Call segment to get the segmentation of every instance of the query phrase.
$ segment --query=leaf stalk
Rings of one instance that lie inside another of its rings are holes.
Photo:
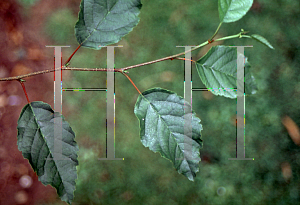
[[[209,40],[210,43],[217,34],[222,24],[222,22],[218,25],[217,29],[213,35]]]

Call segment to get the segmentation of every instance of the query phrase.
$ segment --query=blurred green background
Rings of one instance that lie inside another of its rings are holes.
[[[80,147],[77,186],[73,204],[102,204],[106,205],[119,204],[171,205],[196,204],[299,204],[300,188],[299,173],[300,149],[295,143],[299,140],[300,108],[299,104],[300,90],[300,43],[299,39],[300,23],[300,2],[296,0],[256,0],[247,14],[240,21],[222,25],[217,38],[238,33],[242,28],[250,33],[264,36],[274,46],[274,51],[251,39],[236,39],[224,41],[223,45],[253,45],[253,48],[245,48],[245,54],[252,66],[251,70],[257,82],[259,91],[255,95],[246,97],[245,111],[246,125],[246,158],[254,158],[254,161],[228,161],[236,155],[236,100],[213,95],[206,91],[193,91],[193,109],[201,119],[203,127],[202,136],[204,147],[200,150],[202,161],[194,183],[190,181],[174,169],[169,161],[152,152],[141,144],[139,134],[139,123],[133,112],[138,93],[126,78],[119,73],[115,73],[115,96],[116,100],[115,115],[115,157],[126,159],[122,161],[101,161],[97,159],[105,157],[106,141],[106,92],[87,91],[83,92],[63,92],[63,113],[76,134],[76,139]],[[166,1],[152,0],[142,2],[139,25],[117,44],[124,47],[115,49],[115,64],[118,68],[149,61],[181,52],[184,50],[175,46],[197,45],[207,40],[215,31],[219,23],[217,0],[188,1],[180,0]],[[142,92],[153,87],[160,87],[174,91],[183,97],[184,61],[174,60],[154,64],[129,70],[129,75]],[[63,51],[66,59],[77,46],[74,31],[80,0],[78,6],[73,8],[61,8],[50,14],[44,27],[44,33],[53,44],[72,45]],[[106,72],[85,72],[63,71],[63,88],[104,88],[106,84]],[[72,67],[106,67],[106,48],[99,51],[81,48],[75,55],[71,62]],[[193,88],[204,87],[193,64]],[[192,52],[193,59],[197,60],[208,51],[208,47]]]

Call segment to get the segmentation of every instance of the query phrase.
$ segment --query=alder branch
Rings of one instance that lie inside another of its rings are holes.
[[[161,61],[158,61],[158,60],[145,63],[132,66],[123,68],[116,69],[98,68],[82,68],[68,67],[62,66],[62,68],[49,69],[47,70],[39,71],[27,74],[11,77],[4,78],[0,78],[0,81],[9,81],[18,80],[29,77],[41,74],[49,73],[51,72],[63,70],[80,71],[103,71],[105,72],[114,70],[114,72],[118,72],[122,73],[126,70],[133,68],[138,67],[145,65],[154,63],[166,60],[171,60],[176,59],[181,60],[185,60],[184,58],[180,58],[176,57],[170,58],[169,57],[164,59],[158,59]],[[192,59],[191,61],[193,61]]]
[[[119,69],[122,71],[123,71],[134,68],[143,66],[152,64],[163,61],[167,60],[171,60],[175,59],[182,60],[182,58],[178,58],[178,57],[187,53],[195,50],[203,46],[208,44],[208,42],[206,42],[204,43],[199,45],[194,48],[184,52],[174,55],[166,57],[152,61],[143,63],[130,66],[122,68]]]
[[[105,68],[78,68],[64,67],[64,66],[61,68],[49,69],[47,70],[39,71],[27,74],[11,77],[4,78],[0,78],[0,81],[8,81],[19,80],[28,77],[34,76],[36,75],[48,73],[56,71],[65,70],[82,71],[106,71],[109,69]],[[118,69],[115,69],[115,72],[121,72],[116,70]]]
[[[61,70],[83,71],[109,71],[113,69],[101,68],[78,68],[62,66],[61,68],[50,69],[31,73],[17,76],[4,78],[0,78],[0,81],[9,81],[18,80],[36,75],[48,73]],[[210,43],[211,42],[207,41],[195,47],[194,48],[184,52],[166,57],[151,61],[134,65],[125,67],[123,68],[114,69],[114,72],[117,72],[124,73],[124,71],[134,68],[152,64],[163,61],[167,60],[171,60],[175,59],[180,60],[185,60],[185,58],[180,58],[179,56],[183,55],[189,52],[193,51]],[[239,33],[238,34],[221,38],[214,40],[216,41],[220,41],[235,38],[250,37],[242,34],[248,33],[243,31]],[[196,61],[190,60],[194,63]]]

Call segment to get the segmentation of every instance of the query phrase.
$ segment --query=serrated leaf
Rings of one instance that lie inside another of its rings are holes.
[[[37,173],[39,180],[45,185],[49,184],[55,188],[60,198],[70,204],[73,199],[77,176],[76,166],[78,165],[77,155],[78,149],[77,143],[74,141],[75,135],[72,129],[64,119],[64,117],[57,112],[54,112],[49,104],[38,101],[36,102],[32,102],[24,106],[20,115],[17,128],[18,130],[17,142],[18,148],[23,154],[24,158],[28,159],[33,169]],[[62,153],[55,153],[54,146],[54,118],[57,119],[62,117],[62,138],[60,142],[62,143]],[[54,154],[59,155],[60,158],[54,156]]]
[[[214,46],[208,51],[206,55],[201,58],[196,62],[196,66],[199,76],[203,83],[213,94],[218,95],[224,96],[230,98],[237,98],[237,91],[235,90],[237,87],[236,83],[237,81],[237,48],[233,47],[223,46]],[[250,65],[246,57],[245,62],[245,94],[256,94],[257,88],[254,78],[250,72]]]
[[[249,10],[251,7],[253,3],[253,0],[218,0],[218,7],[220,22],[228,23],[237,21],[243,17]]]
[[[138,16],[142,5],[140,0],[82,0],[80,5],[80,9],[77,22],[75,26],[75,35],[79,44],[83,43],[82,46],[91,48],[99,50],[100,49],[99,45],[104,46],[116,43],[120,41],[122,37],[129,33],[139,22],[139,18]]]
[[[272,49],[274,49],[274,47],[267,41],[268,40],[263,37],[257,34],[253,34],[252,36],[251,34],[251,38],[252,38],[263,44]]]
[[[173,92],[160,88],[153,88],[142,93],[138,98],[135,107],[134,112],[140,122],[140,135],[142,144],[154,152],[159,152],[161,156],[171,161],[177,171],[185,176],[190,180],[193,181],[196,174],[199,170],[200,153],[199,150],[202,146],[201,134],[202,126],[200,123],[200,119],[196,116],[195,112],[185,114],[184,108],[191,110],[191,106],[184,99]],[[187,133],[184,132],[185,116],[191,117],[191,130]]]

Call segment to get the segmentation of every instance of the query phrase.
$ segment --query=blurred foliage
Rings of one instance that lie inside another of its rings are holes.
[[[254,158],[254,161],[228,161],[236,155],[236,100],[213,95],[206,91],[193,91],[193,109],[202,120],[204,148],[200,150],[202,161],[194,183],[177,173],[170,162],[153,153],[141,144],[139,136],[139,124],[133,112],[138,93],[126,78],[119,73],[115,74],[116,119],[115,140],[116,158],[124,158],[124,161],[102,161],[97,159],[105,157],[106,134],[106,92],[89,91],[83,92],[63,92],[63,113],[75,132],[77,141],[80,147],[77,187],[75,194],[74,204],[141,204],[150,205],[163,204],[167,205],[196,204],[297,204],[300,199],[300,183],[299,178],[300,150],[290,137],[292,131],[297,134],[297,127],[284,126],[281,121],[284,116],[289,116],[296,125],[300,125],[300,109],[299,105],[300,85],[300,43],[299,39],[300,27],[300,4],[298,0],[257,0],[245,17],[237,22],[222,25],[218,37],[235,34],[242,29],[264,36],[276,50],[270,49],[252,39],[234,39],[223,42],[224,45],[253,45],[253,48],[245,48],[245,54],[252,66],[252,72],[257,81],[258,93],[246,98],[246,133],[246,158]],[[115,64],[118,68],[153,60],[181,52],[184,49],[175,46],[197,45],[207,40],[213,34],[219,23],[217,0],[191,1],[178,0],[170,1],[143,1],[139,25],[118,43],[124,48],[115,48]],[[129,70],[129,75],[142,92],[153,87],[160,87],[174,91],[183,97],[184,61],[174,60],[154,64]],[[74,26],[77,20],[74,14],[79,11],[79,2],[77,11],[60,10],[50,15],[46,31],[57,44],[72,45],[73,51],[77,46],[74,35]],[[66,76],[62,87],[105,88],[106,73],[99,72],[76,72],[64,71]],[[98,51],[81,48],[76,54],[71,62],[73,67],[106,67],[106,48]],[[193,88],[204,88],[202,84],[193,64]],[[198,59],[209,49],[205,46],[202,50],[193,52],[193,59]]]
[[[57,43],[60,44],[65,45],[66,42],[70,42],[74,44],[77,41],[74,38],[74,22],[78,20],[77,19],[69,9],[60,9],[53,13],[49,18],[45,25],[45,34]],[[70,39],[74,39],[73,41],[68,40]]]
[[[35,4],[40,0],[19,0],[17,1],[23,5],[21,6],[25,6],[23,7],[27,8],[34,5]]]

